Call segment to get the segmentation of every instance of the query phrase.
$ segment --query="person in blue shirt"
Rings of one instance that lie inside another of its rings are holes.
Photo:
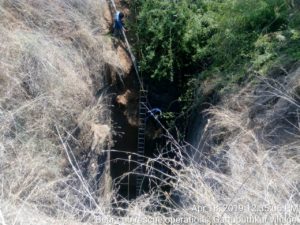
[[[152,109],[147,112],[146,121],[151,117],[155,118],[156,119],[160,116],[162,115],[162,111],[158,108],[154,108]]]
[[[117,11],[114,16],[114,20],[113,33],[115,37],[117,37],[121,38],[122,36],[122,30],[126,31],[125,27],[124,26],[124,14],[122,12],[118,11]]]

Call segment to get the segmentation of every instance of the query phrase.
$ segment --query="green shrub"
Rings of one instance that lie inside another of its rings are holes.
[[[205,12],[200,6],[202,1],[182,0],[177,1],[145,0],[138,4],[139,13],[137,17],[139,22],[135,28],[140,40],[135,47],[140,50],[142,54],[141,61],[141,69],[143,73],[157,79],[165,78],[173,81],[175,75],[182,76],[185,71],[189,71],[194,69],[199,70],[199,63],[208,57],[205,48],[207,45],[207,40],[214,34],[214,29],[209,18],[205,18]]]
[[[300,60],[300,22],[299,9],[290,4],[289,1],[277,0],[183,0],[142,0],[134,2],[137,12],[137,19],[132,29],[137,33],[138,38],[135,46],[139,53],[140,68],[144,76],[158,80],[164,79],[169,81],[180,80],[189,84],[189,80],[198,79],[202,81],[209,78],[211,82],[218,82],[212,86],[220,89],[231,87],[236,83],[240,83],[245,80],[245,75],[250,68],[264,74],[275,64],[283,58],[293,60]],[[200,93],[188,89],[199,88],[194,85],[181,85],[180,88],[187,86],[187,91],[184,87],[181,100],[193,96],[200,100],[201,98],[190,93]],[[193,104],[193,100],[183,102]],[[202,83],[198,81],[193,84]],[[188,105],[182,108],[187,109]]]

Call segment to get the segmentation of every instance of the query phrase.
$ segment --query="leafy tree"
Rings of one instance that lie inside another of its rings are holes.
[[[182,76],[186,71],[199,70],[201,66],[201,62],[207,60],[207,53],[205,49],[208,39],[214,34],[214,28],[210,24],[210,20],[204,16],[206,12],[202,6],[203,1],[183,0],[174,1],[164,0],[142,0],[138,5],[139,12],[138,16],[138,20],[136,28],[140,41],[137,43],[136,48],[141,50],[141,70],[153,78],[161,79],[166,78],[173,82],[174,76]]]
[[[220,89],[230,87],[233,83],[242,81],[248,69],[251,68],[264,73],[282,57],[292,60],[300,60],[300,6],[299,1],[279,0],[149,0],[133,1],[137,11],[137,19],[132,29],[138,34],[137,42],[135,46],[139,55],[141,70],[146,77],[169,82],[182,79],[188,75],[188,79],[184,79],[184,83],[188,83],[186,93],[180,99],[188,104],[192,102],[190,98],[191,93],[201,93],[201,91],[192,91],[191,88],[198,88],[202,81],[217,82],[212,86]],[[197,99],[204,99],[198,96]],[[183,109],[188,109],[187,105]]]

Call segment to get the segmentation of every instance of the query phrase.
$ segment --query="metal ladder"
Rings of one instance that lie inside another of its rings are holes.
[[[146,120],[146,116],[147,110],[146,106],[147,100],[147,91],[146,91],[142,89],[140,90],[139,103],[139,124],[138,131],[137,156],[137,161],[138,163],[136,181],[136,196],[137,196],[141,195],[143,182],[144,176],[144,168],[145,156],[144,158],[145,152],[145,138]]]

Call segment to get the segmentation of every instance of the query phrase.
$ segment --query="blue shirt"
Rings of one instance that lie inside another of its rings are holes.
[[[117,29],[122,29],[123,28],[123,24],[120,18],[120,13],[121,12],[117,11],[114,16],[114,28]]]

